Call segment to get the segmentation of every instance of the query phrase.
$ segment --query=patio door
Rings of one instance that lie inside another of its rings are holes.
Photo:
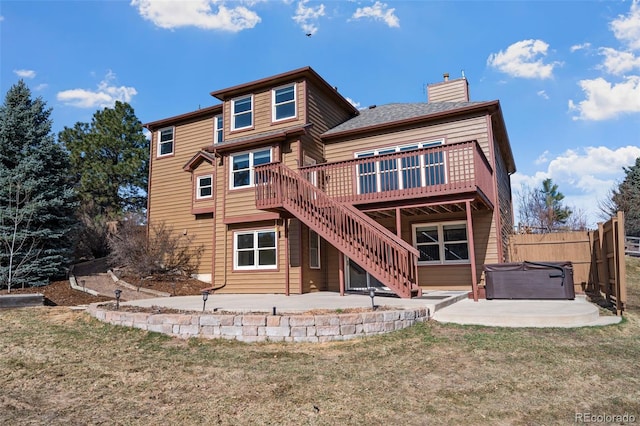
[[[357,264],[347,257],[345,255],[345,280],[346,290],[351,291],[365,291],[371,288],[376,288],[382,290],[389,291],[391,290],[377,279],[364,270],[361,266]]]

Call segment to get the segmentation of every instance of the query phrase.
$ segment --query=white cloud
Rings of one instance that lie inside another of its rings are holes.
[[[623,82],[613,84],[600,77],[592,80],[581,80],[579,84],[585,94],[586,99],[576,104],[573,100],[569,100],[568,105],[570,111],[576,111],[580,115],[572,117],[575,120],[603,120],[616,117],[622,114],[629,113],[640,113],[640,76],[631,76],[626,78]]]
[[[564,204],[569,207],[581,210],[587,215],[590,226],[594,226],[599,217],[598,202],[605,199],[610,189],[624,178],[623,167],[629,167],[635,163],[636,158],[640,157],[640,147],[634,146],[629,146],[613,149],[603,146],[582,148],[578,150],[568,150],[550,161],[546,169],[530,175],[525,175],[518,172],[512,176],[512,187],[514,191],[514,209],[518,209],[517,202],[519,193],[526,188],[532,189],[539,188],[543,179],[550,178],[558,185],[559,191],[565,195]],[[548,153],[544,152],[540,157],[546,157]]]
[[[38,84],[38,85],[34,87],[34,91],[41,91],[47,88],[48,86],[48,84],[44,83],[40,84]]]
[[[537,92],[537,95],[541,97],[546,100],[550,99],[549,98],[549,97],[545,90],[541,90]]]
[[[582,80],[578,83],[585,95],[585,99],[576,103],[572,100],[568,101],[569,110],[579,113],[573,120],[602,120],[615,118],[623,114],[640,113],[640,74],[631,75],[627,73],[640,69],[640,57],[636,56],[635,50],[640,50],[640,5],[639,0],[633,0],[628,14],[619,16],[610,22],[610,28],[616,38],[626,50],[608,47],[602,47],[598,49],[598,53],[605,58],[597,68],[615,76],[624,76],[620,81],[609,81],[602,77]]]
[[[96,91],[81,89],[73,89],[62,91],[57,94],[57,99],[67,105],[83,108],[98,108],[110,107],[114,105],[116,101],[129,102],[137,93],[136,89],[132,87],[120,86],[119,87],[112,84],[116,77],[114,73],[109,71],[103,80],[99,83]]]
[[[548,157],[550,153],[548,150],[545,150],[535,161],[534,163],[537,165],[544,164],[548,162]]]
[[[357,102],[348,97],[346,97],[346,100],[353,105],[356,109],[360,109],[361,105],[361,103],[359,102]]]
[[[318,28],[315,22],[321,17],[325,15],[325,8],[324,4],[314,7],[305,7],[309,0],[303,0],[298,3],[296,13],[292,18],[303,30],[306,34],[311,35],[315,34],[317,32]]]
[[[0,22],[1,22],[5,20],[4,16],[0,15]]]
[[[351,19],[355,20],[363,18],[367,18],[380,21],[384,21],[389,27],[400,27],[400,23],[399,19],[395,14],[395,8],[388,8],[387,4],[376,1],[373,6],[358,8],[356,10],[352,16]]]
[[[627,45],[631,50],[640,50],[640,4],[638,0],[634,0],[631,5],[629,13],[627,16],[620,16],[611,22],[610,26],[616,38]]]
[[[225,6],[226,1],[212,0],[191,0],[183,1],[169,0],[132,0],[131,5],[137,7],[139,14],[159,27],[169,29],[192,26],[203,29],[236,32],[255,27],[261,20],[257,13],[241,5],[230,7]],[[257,2],[243,2],[250,7]],[[217,10],[213,9],[217,4]]]
[[[591,48],[591,44],[587,42],[586,43],[574,45],[570,47],[570,51],[573,52],[580,50],[587,49]]]
[[[32,79],[36,77],[36,72],[33,70],[19,69],[21,70],[14,70],[13,72],[18,76],[22,78],[25,78]]]
[[[632,52],[619,51],[612,48],[600,48],[599,53],[606,58],[605,59],[601,67],[606,71],[615,75],[621,75],[631,71],[636,68],[640,69],[640,57],[636,57]]]
[[[501,51],[490,55],[487,61],[487,64],[513,77],[546,79],[552,77],[554,67],[562,63],[557,62],[549,63],[544,63],[543,59],[547,54],[549,46],[545,41],[529,39],[517,42],[509,46],[505,51]]]

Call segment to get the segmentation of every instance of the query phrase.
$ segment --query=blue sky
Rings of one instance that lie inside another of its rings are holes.
[[[611,187],[625,176],[621,167],[632,165],[640,154],[640,1],[259,1],[196,0],[179,2],[143,0],[121,1],[0,1],[0,89],[3,94],[21,78],[52,107],[55,132],[78,121],[88,122],[95,111],[120,100],[129,102],[144,123],[219,103],[208,92],[309,65],[358,107],[395,102],[425,102],[425,84],[439,82],[446,71],[455,79],[464,73],[470,84],[471,101],[500,99],[518,171],[512,178],[515,193],[524,185],[537,188],[545,177],[552,177],[566,197],[566,204],[585,213],[593,225],[599,218],[597,205]]]

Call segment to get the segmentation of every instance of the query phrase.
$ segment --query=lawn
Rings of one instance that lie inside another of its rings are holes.
[[[563,329],[511,329],[446,325],[430,322],[386,335],[329,344],[248,344],[219,340],[181,340],[154,333],[108,325],[65,307],[0,311],[0,424],[176,424],[371,425],[478,424],[541,425],[574,423],[577,414],[634,416],[637,423],[640,417],[640,259],[627,259],[629,307],[622,324],[599,328]]]

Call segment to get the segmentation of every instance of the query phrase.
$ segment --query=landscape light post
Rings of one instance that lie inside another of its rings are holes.
[[[372,309],[375,310],[376,308],[374,302],[375,293],[376,291],[374,287],[370,287],[369,290],[369,296],[371,299],[372,305]]]
[[[205,312],[206,303],[208,299],[209,293],[209,291],[205,290],[206,291],[202,291],[203,303],[203,310],[201,311]]]
[[[117,289],[115,290],[116,304],[116,310],[119,310],[119,304],[122,291],[121,289]]]

